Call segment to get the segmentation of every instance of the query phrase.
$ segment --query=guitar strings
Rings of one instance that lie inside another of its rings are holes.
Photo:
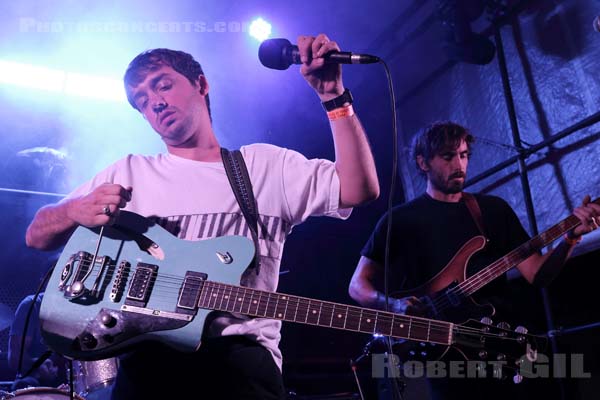
[[[411,324],[411,329],[427,329],[432,334],[450,333],[452,323],[444,321],[439,321],[423,318],[391,313],[341,304],[305,298],[298,296],[260,290],[210,281],[204,281],[196,283],[189,281],[185,287],[191,290],[198,290],[202,286],[207,289],[217,289],[217,294],[224,294],[228,289],[230,294],[234,291],[249,291],[260,296],[256,307],[257,313],[263,304],[266,310],[269,301],[272,301],[271,296],[287,297],[287,308],[296,306],[296,312],[306,313],[306,324],[322,326],[325,324],[312,324],[307,322],[311,306],[310,301],[320,304],[319,313],[331,312],[332,321],[329,326],[333,328],[342,328],[333,325],[333,317],[336,310],[346,309],[346,318],[368,318],[371,314],[375,328],[377,323],[390,325],[392,331],[390,336],[399,337],[398,335],[393,335],[394,328],[399,328],[402,323]],[[179,295],[181,284],[185,281],[180,276],[161,273],[160,277],[156,275],[150,280],[154,285],[154,289],[165,289],[153,293],[153,297],[173,298],[173,294]],[[482,331],[478,328],[472,328],[454,324],[453,332],[457,333],[506,339],[511,340],[501,335]],[[240,312],[246,307],[249,312],[252,304],[246,302],[246,293],[244,299],[239,310],[236,311],[236,305],[231,309],[227,306],[223,308],[221,299],[221,306],[215,309],[231,312]],[[88,268],[92,263],[84,260],[80,262]],[[265,318],[276,318],[255,313],[250,314]],[[130,266],[131,273],[135,272],[138,266]],[[280,318],[287,321],[297,322],[296,319]],[[344,329],[367,333],[367,330]],[[442,344],[449,345],[445,340]],[[443,341],[437,340],[438,344]]]
[[[154,298],[158,294],[162,297],[168,297],[173,298],[173,295],[178,296],[182,285],[184,281],[180,276],[166,274],[154,275],[149,281],[154,284],[153,293]],[[266,296],[285,296],[292,300],[289,302],[288,307],[293,307],[297,306],[297,312],[307,312],[307,319],[310,306],[309,299],[304,300],[307,304],[303,303],[303,298],[275,293],[266,291],[260,291],[256,289],[232,286],[230,290],[251,290],[255,292],[260,292],[262,296],[261,304],[267,300]],[[188,281],[186,288],[192,291],[197,290],[203,285],[206,289],[210,289],[213,284],[209,283],[211,281],[200,282]],[[330,311],[333,313],[335,307],[334,303],[321,302],[317,300],[312,301],[321,303],[321,313]],[[344,307],[348,307],[348,310],[352,310],[348,315],[350,318],[359,316],[360,311],[356,312],[349,306],[339,304],[337,308]],[[363,316],[368,316],[367,312],[373,313],[373,319],[377,320],[377,310],[363,311]],[[392,319],[380,313],[378,321],[385,322]],[[429,323],[422,323],[423,326],[427,326],[436,327],[436,322]],[[81,264],[87,267],[91,264],[89,261],[82,260]],[[130,274],[134,274],[137,267],[133,265],[130,269]],[[215,286],[219,284],[215,284],[212,287],[224,291],[224,287]],[[403,318],[409,321],[408,317],[399,315],[395,318]],[[439,326],[450,325],[446,321]],[[242,307],[246,306],[250,308],[250,304],[246,305],[242,304]],[[414,328],[420,323],[413,323]],[[92,277],[97,278],[97,273]]]
[[[428,328],[430,332],[435,331],[444,333],[449,332],[453,324],[453,332],[458,333],[497,338],[516,341],[517,339],[508,338],[501,334],[483,332],[478,328],[467,327],[443,321],[438,321],[421,318],[389,313],[368,309],[362,310],[358,307],[316,300],[270,292],[261,292],[268,296],[273,295],[281,297],[288,297],[285,315],[289,306],[299,306],[295,313],[297,315],[298,310],[307,311],[311,310],[310,304],[303,304],[306,308],[299,308],[303,301],[314,301],[320,304],[320,314],[323,314],[323,310],[332,312],[332,321],[328,326],[335,328],[342,328],[341,326],[334,326],[333,319],[336,309],[341,312],[340,308],[346,308],[347,317],[358,317],[363,318],[371,314],[375,320],[375,325],[379,321],[391,323],[392,335],[395,324],[397,328],[403,321],[417,328]],[[218,294],[230,293],[226,288],[244,290],[245,288],[208,281],[205,283],[212,289],[216,288]],[[211,309],[216,308],[223,311],[236,312],[236,305],[231,310],[228,305],[222,306],[223,298],[219,307],[214,306],[210,306],[210,299],[204,301]],[[250,298],[250,303],[244,301],[237,312],[245,314],[250,313],[252,298]],[[261,307],[262,298],[259,297],[255,312],[250,314],[268,318],[274,318],[258,313]],[[297,318],[291,319],[287,319],[283,316],[283,320],[294,322],[298,322]],[[308,313],[303,323],[308,323]],[[270,298],[266,300],[265,307],[268,302],[274,300]],[[315,323],[312,325],[328,325],[321,323]],[[256,295],[256,289],[248,289],[253,291]],[[247,312],[242,312],[246,306]],[[353,329],[343,328],[347,330],[357,330]],[[505,332],[512,333],[511,331],[505,330]],[[290,304],[290,300],[296,300]],[[398,318],[400,321],[393,321]],[[248,295],[244,293],[244,298]]]
[[[162,294],[160,297],[168,297],[172,298],[174,294],[178,294],[184,280],[179,276],[164,274],[160,274],[162,275],[153,277],[150,281],[154,282],[155,289],[166,289],[162,291],[159,290],[152,295]],[[247,288],[239,286],[231,286],[230,291],[235,290],[249,290],[260,293],[265,296],[286,296],[297,302],[299,311],[305,311],[309,308],[299,308],[302,300],[309,301],[312,299],[303,298],[296,296],[291,296],[273,292],[263,291],[251,288]],[[402,316],[401,314],[389,314],[394,318],[404,318],[408,321],[412,320],[413,325],[431,326],[435,327],[436,322],[426,322],[428,321],[418,322],[417,317]],[[195,290],[199,289],[201,285],[205,285],[207,288],[211,288],[211,281],[195,283],[191,281],[185,286],[191,290]],[[312,301],[321,303],[325,305],[325,309],[321,308],[321,312],[325,311],[334,310],[336,303],[322,302],[318,300],[312,300]],[[379,321],[385,321],[391,317],[384,315],[382,311],[372,310],[373,314],[379,313]],[[338,307],[346,307],[350,310],[352,306],[337,304]],[[440,327],[448,324],[448,322],[440,322]],[[212,286],[224,291],[224,288],[217,286]],[[138,267],[133,267],[130,269],[134,270]],[[377,320],[377,315],[372,316]],[[159,278],[167,277],[167,279],[159,279]],[[311,307],[307,303],[305,307]],[[292,307],[297,304],[291,303]],[[357,310],[360,314],[360,309]],[[219,285],[217,282],[215,285]]]
[[[410,336],[400,336],[394,333],[394,328],[398,328],[403,321],[412,325],[411,331],[415,329],[427,329],[430,334],[430,338],[434,334],[444,334],[445,338],[450,331],[479,338],[484,337],[515,341],[519,339],[506,337],[507,334],[512,334],[511,331],[502,329],[503,333],[494,333],[482,331],[482,329],[488,328],[501,329],[492,327],[478,328],[473,328],[442,321],[429,320],[421,318],[383,312],[375,310],[366,309],[367,314],[358,307],[349,306],[341,304],[317,301],[322,305],[320,314],[323,314],[323,310],[331,311],[333,316],[336,310],[343,312],[340,308],[347,308],[346,312],[348,316],[354,318],[358,317],[362,319],[371,315],[375,321],[374,326],[379,322],[390,324],[391,334],[387,334],[388,336],[399,337],[413,340],[417,339]],[[288,306],[298,305],[298,310],[307,311],[311,308],[309,304],[303,304],[305,307],[300,308],[301,301],[315,301],[310,299],[300,297],[296,299],[292,298],[296,302],[287,305],[286,310]],[[212,288],[216,288],[219,294],[229,293],[224,284],[208,281],[207,284]],[[360,323],[358,329],[351,329],[347,328],[347,322],[343,327],[334,325],[332,317],[332,321],[329,325],[321,323],[315,323],[311,325],[326,326],[348,330],[367,332],[360,329]],[[242,314],[245,307],[249,313],[253,305],[244,301],[238,311]],[[227,304],[224,308],[221,304],[217,309],[233,312],[236,312],[236,306],[231,309]],[[266,315],[260,315],[259,311],[261,307],[261,302],[256,307],[256,311],[251,315],[256,315],[267,318],[271,318]],[[297,317],[291,319],[283,317],[281,319],[292,322],[299,322]],[[270,292],[263,292],[268,295],[271,294],[278,296],[289,296]],[[210,300],[203,302],[208,304],[209,308],[215,308],[210,306]],[[302,323],[308,323],[308,313],[304,322],[300,321]],[[442,340],[435,340],[430,340],[441,344]],[[442,344],[447,345],[452,345],[445,340]],[[234,290],[237,286],[229,286]],[[267,303],[273,300],[267,298]],[[424,335],[419,339],[423,340]],[[373,330],[368,332],[375,333]]]
[[[489,267],[485,268],[448,291],[461,296],[465,294],[470,295],[478,290],[489,282],[515,266],[517,261],[527,255],[540,250],[545,244],[555,240],[564,233],[578,224],[578,220],[572,215],[550,228],[545,232],[536,236],[512,251],[502,258],[492,263]],[[433,301],[435,309],[443,310],[453,304],[443,295]]]

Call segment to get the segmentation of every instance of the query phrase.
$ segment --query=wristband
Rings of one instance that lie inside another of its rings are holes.
[[[327,112],[328,117],[330,121],[332,121],[343,118],[352,116],[354,115],[354,111],[352,105],[349,105],[344,107],[338,108],[332,111]]]
[[[343,93],[339,96],[332,99],[328,101],[322,102],[322,106],[327,112],[349,105],[353,104],[353,98],[350,91],[346,88]]]

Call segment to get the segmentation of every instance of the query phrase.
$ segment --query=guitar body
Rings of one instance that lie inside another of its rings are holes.
[[[181,351],[195,351],[199,346],[205,319],[211,310],[201,309],[194,304],[190,307],[181,307],[180,291],[198,289],[198,281],[207,279],[238,284],[242,273],[251,262],[254,255],[254,246],[246,237],[230,236],[195,242],[177,239],[164,229],[135,214],[122,212],[118,222],[127,228],[106,226],[97,254],[97,260],[93,269],[89,267],[99,240],[98,229],[78,228],[65,247],[50,278],[41,306],[40,315],[43,336],[48,346],[57,352],[72,358],[88,360],[107,358],[124,351],[126,347],[143,340],[159,340]],[[190,270],[203,275],[199,278],[191,277],[191,284],[182,284]],[[86,290],[78,297],[76,281],[81,281]],[[87,250],[87,262],[73,260]],[[101,265],[100,258],[106,259],[104,271],[100,275]],[[97,290],[92,294],[93,286],[99,275]],[[137,289],[131,287],[135,280],[139,280]],[[83,280],[86,271],[91,272]]]
[[[491,316],[496,312],[491,304],[478,304],[471,296],[466,296],[456,289],[457,285],[465,281],[468,262],[475,253],[483,249],[488,241],[484,236],[476,236],[463,245],[450,261],[439,273],[424,284],[416,288],[406,291],[395,292],[392,296],[398,298],[413,296],[423,299],[427,307],[426,317],[458,323],[462,323],[470,319],[478,319]],[[443,305],[442,308],[436,305]]]
[[[391,296],[399,298],[414,296],[421,299],[427,305],[425,317],[457,323],[464,323],[470,320],[479,320],[483,318],[493,316],[495,312],[494,306],[488,303],[479,305],[472,297],[462,294],[458,285],[467,279],[467,265],[473,255],[484,248],[487,242],[486,238],[482,236],[476,236],[463,245],[446,266],[435,276],[419,287],[406,291],[395,292]],[[449,346],[427,343],[419,343],[403,340],[396,340],[394,344],[394,350],[401,360],[416,360],[439,359],[447,353]]]

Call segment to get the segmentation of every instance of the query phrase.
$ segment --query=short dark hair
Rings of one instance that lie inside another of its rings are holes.
[[[447,149],[455,149],[459,147],[462,140],[466,142],[470,153],[474,140],[474,136],[464,127],[451,121],[443,121],[441,122],[436,122],[430,125],[414,137],[412,147],[412,156],[418,171],[425,174],[419,166],[417,160],[420,155],[428,163],[435,155],[440,153]]]
[[[140,84],[144,79],[148,73],[156,70],[164,66],[168,66],[184,76],[189,80],[192,85],[195,85],[199,75],[204,75],[201,65],[189,54],[182,51],[173,50],[164,48],[158,48],[145,51],[141,53],[131,61],[124,75],[124,81],[127,98],[132,107],[139,111],[132,98],[129,87],[134,87]],[[209,115],[212,121],[209,97],[207,93],[206,99],[206,103]]]

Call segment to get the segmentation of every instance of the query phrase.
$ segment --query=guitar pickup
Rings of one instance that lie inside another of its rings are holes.
[[[156,279],[158,269],[157,265],[141,263],[138,263],[132,278],[131,284],[128,291],[125,304],[141,307],[145,307],[147,303]]]
[[[183,312],[196,311],[199,299],[203,286],[204,282],[207,278],[207,274],[191,271],[187,271],[182,285],[180,291],[177,306],[178,311]]]

